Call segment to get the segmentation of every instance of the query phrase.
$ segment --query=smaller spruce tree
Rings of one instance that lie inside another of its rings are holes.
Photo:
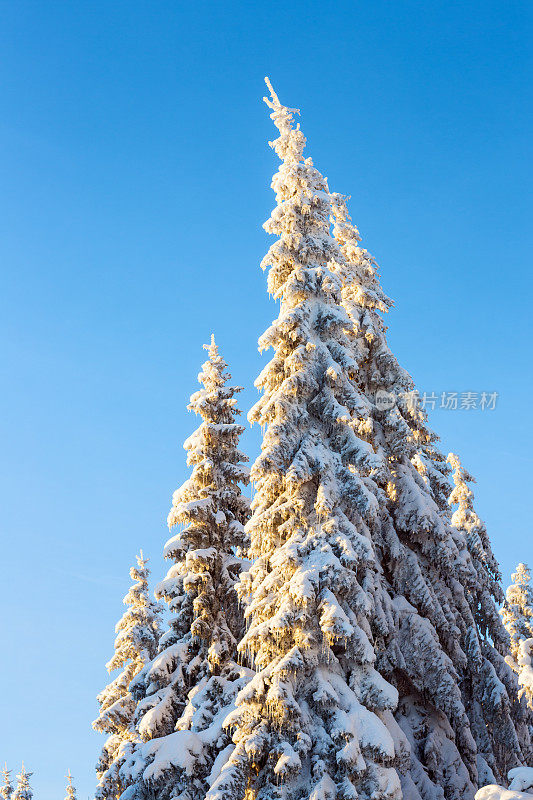
[[[10,800],[13,792],[13,786],[11,780],[11,771],[7,769],[7,762],[2,770],[3,785],[0,788],[0,797],[4,800]]]
[[[109,672],[120,669],[120,673],[97,697],[100,707],[99,717],[93,722],[93,729],[109,734],[101,753],[97,768],[98,784],[95,797],[99,800],[111,800],[119,796],[122,790],[119,774],[120,767],[131,750],[132,743],[137,737],[134,722],[136,702],[129,689],[130,682],[156,654],[158,645],[161,607],[150,596],[148,585],[149,571],[142,550],[136,558],[138,564],[130,569],[130,576],[135,581],[122,601],[129,607],[116,625],[115,653],[106,666]]]
[[[72,776],[69,770],[66,776],[67,778],[67,783],[65,800],[77,800],[76,790],[72,780]]]
[[[239,439],[245,428],[236,422],[236,393],[242,389],[228,384],[231,378],[213,337],[210,345],[204,346],[209,355],[198,378],[203,387],[191,396],[188,409],[201,417],[202,423],[184,444],[191,475],[174,494],[168,520],[169,530],[178,527],[178,532],[165,545],[164,554],[172,563],[166,577],[156,588],[156,594],[167,602],[170,613],[169,628],[161,638],[159,653],[131,685],[138,698],[138,730],[144,743],[137,745],[122,771],[127,787],[123,800],[157,796],[158,800],[183,797],[189,800],[203,800],[209,785],[232,749],[230,734],[223,727],[224,719],[232,709],[235,696],[251,672],[237,663],[237,642],[243,634],[243,620],[235,589],[242,567],[241,553],[248,547],[244,526],[249,517],[249,502],[240,488],[248,483],[247,457],[239,451]]]
[[[467,595],[480,633],[483,638],[489,636],[501,652],[508,647],[508,638],[502,625],[495,603],[501,604],[505,598],[500,584],[501,574],[498,563],[492,551],[486,527],[474,509],[474,494],[468,484],[476,481],[464,468],[458,456],[450,452],[447,459],[453,471],[454,488],[449,498],[449,504],[458,506],[451,518],[452,525],[464,535],[469,553],[475,570],[474,581],[467,588]]]
[[[32,800],[33,796],[33,791],[29,783],[29,779],[33,773],[27,772],[23,761],[20,773],[17,776],[17,785],[15,790],[12,795],[12,800]]]
[[[499,566],[492,551],[486,527],[474,509],[474,495],[469,485],[475,480],[463,467],[457,455],[450,453],[447,460],[453,470],[454,488],[449,498],[449,505],[458,505],[451,518],[451,522],[458,535],[458,544],[463,541],[466,545],[463,555],[465,562],[474,568],[465,570],[464,590],[468,608],[463,609],[458,624],[461,634],[462,647],[468,658],[469,667],[462,677],[462,687],[465,704],[478,749],[477,762],[480,783],[494,782],[496,776],[502,777],[501,765],[505,765],[503,774],[516,765],[516,759],[528,757],[529,745],[526,729],[525,709],[515,702],[516,686],[513,674],[504,660],[509,648],[509,638],[497,610],[496,603],[501,604],[504,598],[500,583],[501,577]]]
[[[501,613],[503,622],[510,636],[510,655],[507,659],[514,671],[518,673],[518,661],[521,641],[533,637],[533,590],[530,584],[531,580],[531,574],[527,565],[520,562],[511,577],[513,582],[507,589],[505,601]]]
[[[519,696],[527,703],[530,729],[533,739],[533,593],[530,570],[526,564],[520,563],[512,577],[513,582],[507,589],[505,602],[501,611],[504,624],[510,636],[510,652],[506,659],[518,677],[519,691]]]

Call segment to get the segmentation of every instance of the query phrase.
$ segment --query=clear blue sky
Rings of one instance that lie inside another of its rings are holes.
[[[456,449],[477,479],[478,510],[487,523],[507,580],[518,559],[533,560],[531,540],[531,309],[530,162],[531,2],[374,0],[185,3],[177,0],[94,2],[5,0],[0,5],[1,332],[2,346],[0,525],[2,530],[0,759],[16,769],[22,757],[33,771],[37,800],[64,798],[65,771],[70,767],[83,800],[94,791],[94,763],[103,738],[90,730],[105,672],[133,556],[142,545],[159,580],[165,570],[161,554],[171,493],[186,476],[182,442],[196,424],[184,408],[204,356],[201,346],[214,330],[236,381],[246,386],[240,404],[246,411],[257,396],[252,384],[264,361],[257,353],[256,340],[276,313],[258,264],[270,241],[261,227],[274,202],[269,183],[278,161],[266,144],[275,132],[262,101],[264,75],[269,74],[283,102],[300,107],[309,153],[334,190],[352,194],[351,208],[367,247],[381,264],[383,284],[397,305],[389,317],[391,345],[422,391],[499,391],[496,411],[435,411],[430,417],[445,450]],[[250,454],[257,452],[258,431],[244,440]]]

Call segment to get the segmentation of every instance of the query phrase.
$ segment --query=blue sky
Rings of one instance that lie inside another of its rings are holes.
[[[39,800],[64,797],[65,771],[72,770],[82,800],[94,792],[94,763],[103,738],[90,730],[127,584],[129,566],[141,546],[150,557],[155,579],[163,576],[162,548],[171,493],[187,476],[182,443],[196,423],[184,409],[204,355],[201,347],[213,330],[237,382],[245,386],[240,405],[246,412],[257,395],[252,383],[264,362],[255,343],[276,312],[258,264],[270,242],[261,227],[274,202],[269,182],[278,162],[266,143],[276,135],[262,100],[264,75],[269,74],[283,102],[300,107],[309,153],[334,190],[352,195],[350,207],[367,246],[381,265],[383,285],[397,305],[389,316],[391,345],[422,391],[498,391],[496,410],[436,411],[429,416],[445,451],[456,450],[477,478],[477,508],[487,523],[506,581],[518,559],[533,561],[530,514],[531,314],[530,158],[531,2],[344,1],[333,4],[273,0],[262,4],[229,2],[18,2],[0,2],[0,171],[1,341],[2,349],[0,522],[2,541],[0,684],[2,688],[0,755],[15,770],[24,757]],[[258,450],[258,431],[250,432],[243,443],[251,456]]]

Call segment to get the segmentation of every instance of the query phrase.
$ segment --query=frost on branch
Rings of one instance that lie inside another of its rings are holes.
[[[231,740],[222,723],[233,708],[234,697],[251,672],[236,662],[236,645],[243,632],[243,620],[234,586],[239,577],[247,544],[244,526],[249,517],[249,502],[239,487],[248,483],[247,459],[239,450],[239,439],[244,428],[236,422],[236,395],[240,388],[228,385],[230,377],[213,337],[199,379],[203,387],[192,395],[188,408],[202,418],[201,424],[184,444],[192,474],[174,494],[167,525],[175,533],[165,545],[164,555],[172,563],[166,577],[156,588],[156,594],[167,602],[170,615],[169,627],[161,639],[159,651],[130,687],[139,701],[136,726],[143,742],[137,745],[121,771],[128,789],[122,798],[151,797],[155,793],[160,800],[172,797],[203,798],[210,782],[221,767],[221,754],[227,755]]]
[[[94,729],[108,735],[97,765],[98,784],[95,796],[97,800],[113,800],[120,795],[123,785],[120,776],[120,768],[130,753],[138,735],[135,729],[135,719],[136,701],[129,689],[130,683],[156,654],[158,648],[161,606],[150,598],[148,582],[150,572],[142,552],[136,558],[137,564],[130,569],[130,576],[134,582],[123,600],[128,609],[116,625],[115,653],[106,666],[110,673],[118,669],[119,673],[114,679],[97,697],[100,707],[99,717],[93,722]]]
[[[399,798],[395,743],[403,741],[390,712],[396,706],[397,692],[377,673],[369,619],[374,612],[372,589],[377,576],[370,532],[378,511],[374,474],[381,464],[371,445],[359,435],[351,410],[357,408],[364,414],[366,403],[350,379],[358,367],[344,332],[350,321],[340,304],[341,283],[328,264],[341,256],[329,230],[330,199],[325,179],[303,154],[305,138],[293,121],[294,111],[281,105],[270,85],[271,99],[266,100],[280,135],[272,144],[282,163],[272,182],[278,203],[264,229],[278,237],[261,264],[268,271],[268,290],[281,303],[278,317],[259,340],[260,350],[273,349],[273,356],[255,383],[263,395],[248,416],[264,428],[263,446],[250,474],[256,488],[250,524],[252,566],[242,577],[238,589],[246,608],[247,630],[239,646],[242,655],[250,658],[258,673],[238,694],[235,712],[228,717],[235,746],[208,795],[209,800],[288,797],[322,800],[329,798]]]

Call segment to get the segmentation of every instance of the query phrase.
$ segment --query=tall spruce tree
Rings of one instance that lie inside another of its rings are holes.
[[[11,780],[11,771],[7,769],[7,762],[2,770],[2,774],[3,782],[0,788],[0,797],[4,800],[10,800],[13,792],[13,786]]]
[[[201,424],[185,443],[192,474],[175,493],[168,519],[169,529],[180,525],[182,529],[165,544],[164,555],[172,564],[165,579],[156,588],[156,595],[165,599],[171,615],[168,629],[161,639],[160,652],[138,677],[132,687],[140,699],[138,711],[138,730],[145,744],[137,746],[123,771],[129,786],[124,798],[157,796],[158,800],[180,797],[203,800],[210,781],[214,779],[232,747],[230,737],[221,724],[233,705],[236,694],[251,672],[237,663],[236,645],[243,632],[243,620],[235,589],[242,567],[242,553],[248,545],[244,527],[250,515],[249,500],[243,495],[241,486],[248,483],[247,457],[239,450],[239,439],[245,428],[236,422],[236,395],[241,389],[228,384],[231,377],[213,337],[206,347],[209,357],[198,376],[203,388],[192,395],[188,409],[201,417]]]
[[[33,796],[33,791],[29,783],[29,779],[33,773],[27,772],[23,762],[22,765],[21,770],[17,777],[17,784],[15,790],[12,795],[12,800],[32,800]]]
[[[239,800],[243,797],[270,800],[284,796],[311,800],[400,797],[394,736],[400,733],[391,715],[398,693],[377,673],[369,617],[374,613],[372,589],[377,575],[370,533],[379,509],[373,476],[381,465],[372,448],[359,436],[350,409],[365,417],[365,401],[348,377],[357,367],[343,331],[350,322],[340,305],[341,284],[328,263],[340,255],[329,230],[329,197],[325,180],[309,158],[303,159],[305,139],[299,127],[292,126],[293,110],[283,107],[267,80],[272,99],[265,99],[280,135],[272,144],[282,163],[272,182],[278,203],[264,229],[278,236],[261,265],[269,268],[268,290],[280,303],[280,314],[259,341],[260,351],[271,347],[275,353],[255,383],[264,394],[248,416],[265,430],[261,452],[250,473],[256,488],[250,524],[252,567],[242,578],[238,593],[246,604],[247,630],[239,646],[241,653],[250,658],[258,673],[238,695],[236,711],[226,721],[234,730],[235,748],[207,797],[211,800]]]
[[[128,607],[116,626],[115,653],[106,666],[110,673],[118,669],[120,673],[97,697],[100,707],[99,717],[93,722],[94,729],[108,735],[97,765],[98,784],[95,796],[97,800],[113,800],[121,794],[123,788],[119,773],[120,768],[131,751],[133,743],[138,737],[134,722],[136,702],[129,689],[130,682],[157,653],[160,629],[161,606],[151,598],[149,590],[149,576],[148,561],[141,552],[136,558],[137,565],[130,568],[130,575],[134,583],[122,601]]]
[[[483,781],[494,772],[499,778],[528,755],[529,739],[520,709],[513,702],[513,682],[500,653],[485,640],[476,625],[468,594],[479,579],[464,534],[450,524],[446,501],[450,491],[445,460],[435,445],[436,437],[428,427],[425,415],[418,406],[416,387],[407,372],[399,366],[386,341],[386,331],[381,315],[393,305],[382,291],[375,261],[361,245],[359,233],[351,222],[344,197],[332,195],[334,233],[344,257],[335,270],[343,281],[342,302],[352,322],[348,334],[359,357],[358,384],[372,406],[371,423],[366,425],[368,437],[388,467],[376,479],[386,496],[381,508],[381,532],[374,540],[383,572],[382,588],[393,601],[396,617],[392,635],[380,641],[378,668],[399,690],[400,698],[396,717],[411,744],[411,769],[401,777],[404,796],[460,798],[473,795],[478,779],[478,767]],[[483,662],[484,705],[493,723],[505,722],[499,733],[503,746],[493,749],[483,726],[472,732],[466,711],[471,699],[463,689],[469,679],[478,680],[476,673]],[[483,593],[484,612],[503,642],[502,632],[495,622],[496,610],[489,591],[495,591],[490,549],[486,553],[485,574],[480,576],[492,589]]]

